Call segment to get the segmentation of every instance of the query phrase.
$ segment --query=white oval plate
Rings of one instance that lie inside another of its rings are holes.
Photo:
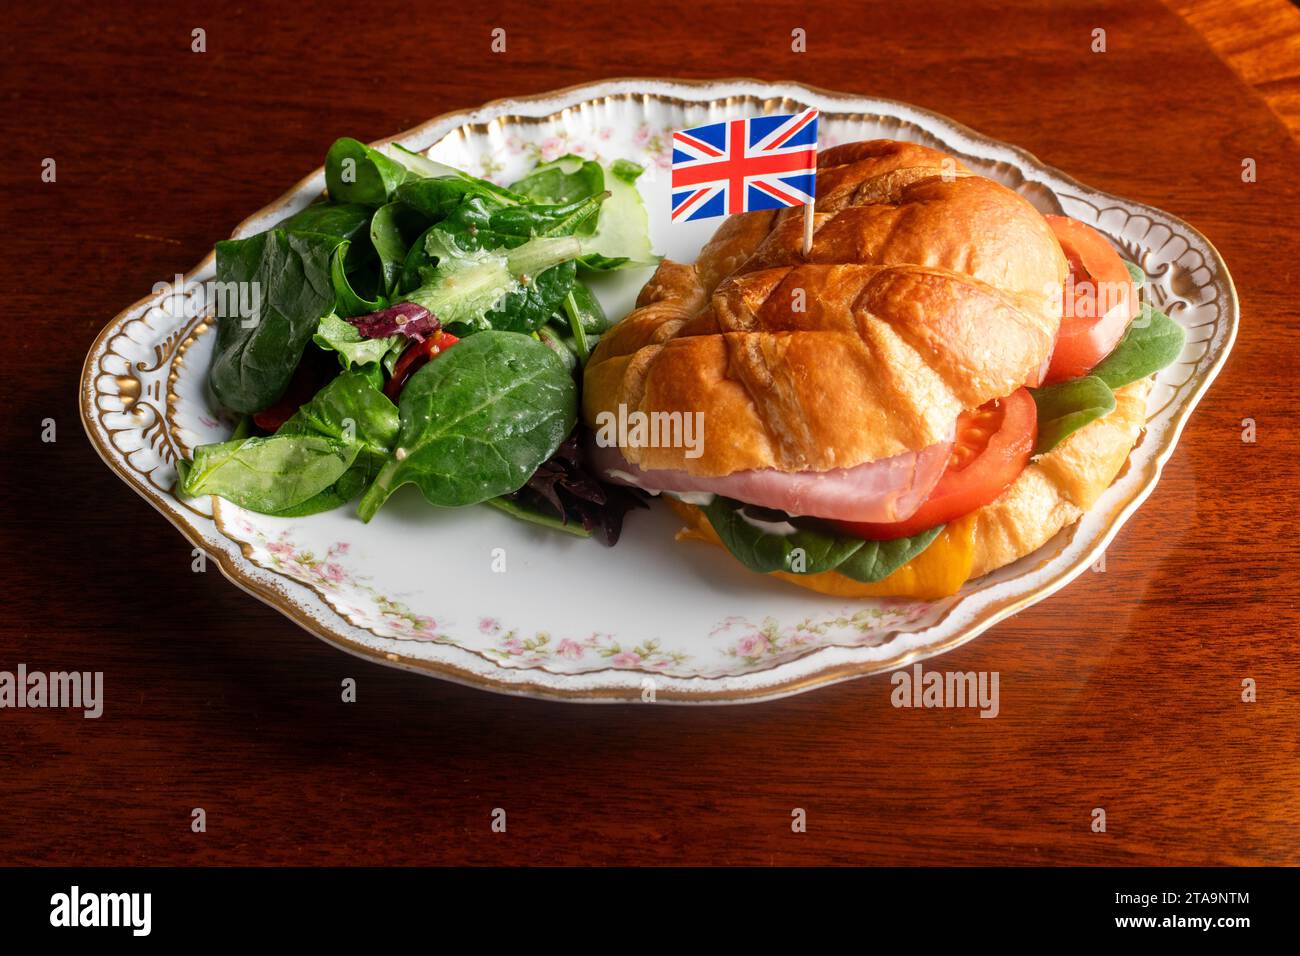
[[[1150,399],[1147,432],[1122,475],[1087,515],[1033,554],[939,601],[851,600],[821,596],[747,571],[710,546],[672,540],[678,523],[662,504],[632,514],[616,548],[528,526],[487,508],[434,510],[411,485],[400,490],[369,526],[347,509],[303,519],[271,519],[222,502],[181,502],[172,495],[176,460],[198,444],[225,439],[231,426],[207,400],[204,383],[212,341],[200,285],[215,273],[211,254],[186,276],[185,289],[153,295],[118,315],[93,343],[83,370],[81,405],[85,428],[108,465],[214,559],[231,579],[324,640],[361,657],[499,692],[575,701],[663,701],[740,702],[774,698],[861,675],[887,671],[958,646],[1018,610],[1049,596],[1088,567],[1153,488],[1191,411],[1221,367],[1235,338],[1239,307],[1228,271],[1212,246],[1187,224],[1156,209],[1091,190],[1017,148],[992,140],[939,115],[898,102],[840,94],[789,83],[618,79],[440,116],[393,140],[474,173],[509,183],[537,162],[570,152],[607,160],[627,157],[648,167],[640,182],[656,252],[690,262],[718,223],[669,224],[667,169],[670,131],[725,118],[819,107],[822,146],[885,136],[941,148],[1021,193],[1045,212],[1062,212],[1097,226],[1148,272],[1147,294],[1188,331],[1180,361],[1161,372]],[[325,187],[319,170],[241,225],[234,236],[255,234],[316,199]],[[612,315],[626,314],[650,270],[615,274],[597,291]]]

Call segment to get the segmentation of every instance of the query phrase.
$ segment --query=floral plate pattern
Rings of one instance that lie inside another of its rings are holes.
[[[777,697],[857,676],[891,670],[958,646],[1019,609],[1046,597],[1086,570],[1153,488],[1194,405],[1222,366],[1235,337],[1239,310],[1228,271],[1212,246],[1190,226],[1153,208],[1094,191],[1017,149],[982,136],[944,117],[901,103],[756,80],[684,81],[634,79],[607,81],[444,115],[389,140],[505,184],[536,164],[570,152],[604,160],[629,158],[647,167],[640,181],[656,252],[691,262],[717,223],[668,224],[668,139],[672,130],[727,117],[819,107],[822,147],[872,137],[909,139],[944,149],[1024,195],[1044,212],[1064,212],[1096,226],[1143,266],[1149,277],[1147,294],[1188,331],[1180,361],[1161,372],[1149,400],[1147,432],[1122,475],[1088,514],[1037,552],[936,602],[829,598],[753,575],[706,546],[672,541],[677,523],[663,506],[632,515],[616,549],[523,525],[490,509],[431,509],[408,486],[367,526],[347,508],[302,520],[255,515],[222,501],[181,501],[172,494],[176,460],[198,444],[225,439],[231,427],[207,397],[205,375],[212,344],[202,283],[214,276],[212,255],[187,274],[183,288],[166,288],[117,315],[93,343],[83,371],[81,409],[86,430],[105,461],[241,586],[331,644],[368,659],[504,693],[578,701],[743,702]],[[325,187],[319,170],[238,227],[235,236],[254,234],[313,201]],[[605,277],[596,290],[610,315],[626,314],[650,270]]]

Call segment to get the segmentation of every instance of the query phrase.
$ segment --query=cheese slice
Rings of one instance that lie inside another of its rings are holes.
[[[970,576],[973,566],[976,523],[972,514],[948,524],[925,551],[880,581],[871,583],[858,581],[833,571],[799,575],[772,571],[771,576],[784,579],[824,594],[847,597],[906,597],[920,599],[933,599],[953,595]],[[723,547],[721,540],[700,509],[668,499],[674,510],[688,525],[677,536],[678,540],[699,540]]]

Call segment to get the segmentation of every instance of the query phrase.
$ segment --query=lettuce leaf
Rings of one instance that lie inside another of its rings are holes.
[[[1036,457],[1050,451],[1073,432],[1110,412],[1116,405],[1113,391],[1156,373],[1176,360],[1185,342],[1185,330],[1166,315],[1148,304],[1143,304],[1140,314],[1132,322],[1112,352],[1085,376],[1064,382],[1029,390],[1035,401],[1038,413],[1038,437],[1033,453]]]
[[[1054,448],[1070,434],[1087,424],[1107,414],[1115,408],[1116,402],[1112,389],[1101,379],[1092,375],[1029,390],[1037,406],[1038,436],[1032,455],[1038,456]]]
[[[1105,359],[1091,371],[1090,375],[1099,378],[1113,390],[1151,375],[1175,361],[1181,352],[1185,342],[1185,331],[1165,314],[1147,305],[1143,305],[1141,313],[1133,321],[1115,348]]]
[[[868,541],[834,531],[829,525],[812,519],[792,518],[780,512],[748,506],[740,502],[718,496],[702,510],[726,548],[745,566],[760,573],[779,571],[796,574],[814,574],[833,570],[861,582],[875,582],[883,579],[924,551],[943,529],[941,525],[910,537],[887,541]],[[795,530],[789,535],[767,530],[746,519],[746,515],[766,523],[790,523]]]

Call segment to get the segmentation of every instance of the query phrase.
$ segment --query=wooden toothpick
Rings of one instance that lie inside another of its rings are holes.
[[[804,223],[803,254],[805,259],[810,257],[812,248],[814,215],[815,197],[804,206]]]

